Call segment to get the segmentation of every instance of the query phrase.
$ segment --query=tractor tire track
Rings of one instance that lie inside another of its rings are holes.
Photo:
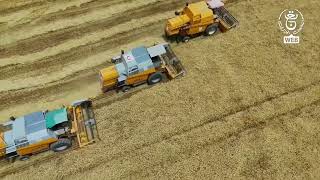
[[[96,31],[105,30],[110,28],[115,25],[119,24],[119,22],[123,23],[128,22],[134,19],[138,19],[144,17],[150,16],[157,13],[161,13],[173,10],[182,5],[179,0],[171,0],[169,1],[157,1],[151,5],[149,4],[144,6],[131,9],[127,11],[116,14],[109,18],[103,19],[98,20],[93,22],[88,22],[81,25],[65,28],[39,35],[34,36],[29,38],[12,43],[0,48],[0,58],[5,58],[10,57],[14,55],[24,55],[37,52],[43,50],[47,48],[56,46],[68,40],[77,38],[82,36],[86,34],[94,33]],[[32,44],[32,46],[29,45]]]
[[[65,91],[72,87],[72,84],[77,82],[80,78],[84,81],[95,81],[97,76],[95,71],[84,70],[73,75],[68,76],[60,80],[44,85],[34,88],[25,88],[18,90],[14,91],[10,91],[1,93],[0,100],[5,103],[0,105],[0,109],[4,109],[9,106],[17,103],[22,101],[25,102],[33,102],[33,100],[38,99],[45,97],[50,94],[54,94],[58,91]],[[75,75],[78,78],[74,78]]]
[[[2,72],[0,79],[1,80],[14,77],[22,74],[26,74],[32,71],[33,75],[30,76],[36,76],[36,72],[42,73],[44,70],[48,73],[58,70],[62,67],[69,63],[75,62],[88,57],[95,54],[105,51],[112,48],[120,47],[128,42],[136,40],[142,37],[151,32],[157,32],[162,33],[156,30],[162,27],[162,23],[157,22],[151,23],[144,26],[115,34],[110,37],[104,38],[98,41],[83,45],[79,46],[68,51],[64,51],[58,54],[52,56],[48,56],[44,58],[34,62],[25,64],[8,65],[0,68],[1,73]],[[46,68],[50,66],[50,69]]]
[[[27,22],[23,23],[10,27],[10,31],[18,30],[21,28],[36,26],[46,24],[55,21],[67,18],[73,18],[76,16],[80,16],[88,13],[94,10],[98,10],[100,9],[107,8],[113,5],[128,2],[128,0],[121,0],[117,1],[115,0],[111,0],[106,2],[102,0],[91,0],[93,1],[83,3],[79,6],[73,5],[75,6],[70,6],[63,10],[53,11],[55,12],[50,12],[46,14],[41,17],[37,17]],[[44,5],[41,6],[45,7]],[[32,22],[32,24],[29,23]]]
[[[46,2],[42,0],[38,0],[38,1],[27,3],[20,5],[12,7],[9,6],[11,5],[7,5],[5,4],[10,4],[11,0],[10,2],[4,2],[6,1],[0,2],[0,15],[4,15],[7,14],[12,13],[23,10],[28,9],[32,7],[41,6],[45,4]]]
[[[53,21],[66,18],[67,17],[73,17],[78,15],[82,15],[95,10],[109,7],[116,4],[119,4],[134,1],[132,0],[111,0],[107,1],[103,0],[92,0],[92,1],[85,3],[82,4],[78,7],[72,7],[65,9],[67,10],[63,10],[56,12],[47,14],[45,17],[43,17],[37,21],[36,25],[43,24],[41,23],[46,23],[49,21]]]

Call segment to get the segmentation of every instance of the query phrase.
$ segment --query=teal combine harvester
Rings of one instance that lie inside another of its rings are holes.
[[[50,111],[42,111],[36,112],[17,118],[11,117],[9,121],[0,125],[0,158],[4,158],[10,161],[14,161],[17,157],[21,160],[27,160],[31,155],[51,149],[52,151],[59,152],[63,151],[73,146],[78,147],[82,147],[96,141],[99,138],[91,100],[83,100],[72,103],[69,107],[65,107]]]

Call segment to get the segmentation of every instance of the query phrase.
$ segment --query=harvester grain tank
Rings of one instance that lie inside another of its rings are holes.
[[[150,85],[158,83],[167,78],[172,79],[176,78],[185,74],[185,70],[180,61],[174,53],[168,43],[161,43],[148,48],[143,46],[135,48],[127,52],[121,51],[121,54],[111,59],[111,61],[114,65],[101,70],[100,73],[100,79],[102,91],[105,92],[114,89],[119,89],[125,92],[132,87],[146,82]]]
[[[11,120],[0,125],[0,158],[4,158],[10,161],[14,161],[17,157],[21,160],[26,160],[32,155],[43,151],[50,150],[57,152],[63,151],[71,147],[82,147],[94,142],[99,139],[96,123],[92,107],[92,103],[89,99],[75,102],[70,106],[50,111],[42,111],[36,112],[17,118],[10,118]]]
[[[176,37],[178,41],[188,42],[190,38],[200,34],[205,34],[203,35],[211,36],[215,34],[220,30],[221,32],[225,32],[232,28],[236,27],[238,25],[238,21],[224,8],[224,3],[219,0],[209,0],[207,1],[203,1],[190,4],[187,3],[183,10],[180,12],[175,12],[176,17],[172,18],[167,21],[165,29],[165,33],[167,37]]]

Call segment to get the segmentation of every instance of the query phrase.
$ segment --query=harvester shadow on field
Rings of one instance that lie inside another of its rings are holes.
[[[164,34],[160,36],[162,37],[162,39],[167,42],[173,45],[179,45],[181,43],[188,43],[186,42],[182,42],[182,38],[178,36],[172,36],[168,37]],[[217,31],[215,35],[211,36],[205,36],[201,34],[199,34],[191,38],[193,39],[190,40],[194,41],[198,41],[209,38],[214,38],[222,35],[222,32],[221,31]]]

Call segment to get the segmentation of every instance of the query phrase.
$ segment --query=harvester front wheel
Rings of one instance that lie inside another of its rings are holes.
[[[182,42],[186,43],[190,41],[191,38],[188,36],[183,36],[182,38]]]
[[[215,32],[217,32],[219,27],[218,24],[212,24],[208,26],[205,31],[205,35],[207,36],[211,36],[215,34],[217,33]]]
[[[24,155],[26,156],[22,156],[18,159],[20,159],[20,161],[26,161],[30,159],[30,156],[28,155]]]
[[[121,88],[122,92],[128,92],[129,91],[131,87],[127,85],[126,85]]]
[[[163,79],[163,74],[161,72],[157,72],[152,74],[151,74],[148,79],[148,84],[151,85],[161,82]]]
[[[60,139],[56,142],[51,144],[50,147],[51,150],[55,152],[60,152],[65,150],[71,147],[72,143],[71,144],[71,140],[63,138],[61,139]]]

